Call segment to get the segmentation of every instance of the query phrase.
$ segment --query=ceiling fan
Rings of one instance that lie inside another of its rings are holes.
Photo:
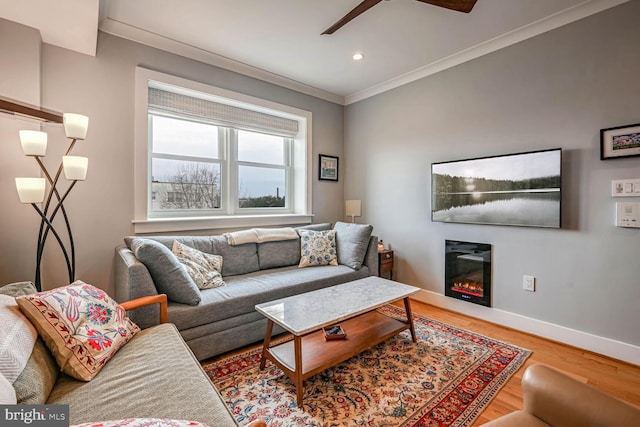
[[[337,22],[322,33],[320,34],[332,34],[346,24],[369,9],[382,1],[383,0],[364,0]],[[461,12],[468,13],[472,10],[477,0],[416,0],[422,2]]]

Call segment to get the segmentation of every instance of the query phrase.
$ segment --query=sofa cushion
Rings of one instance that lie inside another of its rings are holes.
[[[258,244],[258,253],[259,265],[261,270],[265,269],[282,267],[294,265],[298,265],[301,257],[301,251],[300,238],[297,239],[265,242]],[[294,229],[298,235],[300,230],[324,231],[331,229],[331,223],[322,223],[320,224],[313,224],[297,227]]]
[[[79,424],[100,420],[155,417],[166,419],[188,419],[219,427],[237,427],[233,419],[218,393],[173,324],[167,323],[146,329],[135,335],[127,345],[123,347],[91,382],[78,381],[64,374],[60,376],[46,404],[69,404],[70,424]],[[225,288],[208,289],[207,292]]]
[[[199,289],[207,289],[222,286],[226,286],[220,273],[222,271],[223,257],[219,255],[209,254],[190,247],[177,241],[174,241],[172,251],[183,265],[192,279]]]
[[[229,244],[223,236],[210,236],[211,245],[211,249],[210,253],[221,255],[224,260],[222,271],[223,277],[240,274],[244,274],[260,270],[256,243],[250,243],[233,246]]]
[[[334,230],[322,231],[300,230],[301,257],[299,267],[334,265],[338,265],[337,259],[336,242],[335,236],[336,234]]]
[[[179,242],[206,253],[220,255],[223,257],[222,277],[248,273],[260,270],[256,243],[250,243],[233,246],[228,244],[227,239],[223,236],[154,236],[147,239],[152,240],[162,244],[169,249],[173,247],[173,241],[177,240]],[[140,238],[128,237],[124,239],[131,250],[134,241]]]
[[[334,229],[336,233],[337,255],[339,264],[348,266],[356,270],[361,268],[366,254],[373,228],[370,224],[356,224],[352,223],[336,222]]]
[[[3,325],[0,329],[0,372],[11,384],[15,381],[23,370],[30,356],[37,337],[37,332],[35,328],[21,312],[17,305],[14,297],[0,294],[0,325]]]
[[[260,268],[261,270],[286,266],[297,265],[300,261],[301,253],[300,244],[300,240],[296,239],[262,243],[258,244],[258,256]]]
[[[247,313],[255,313],[255,305],[293,295],[343,283],[369,276],[368,268],[362,268],[356,271],[346,266],[337,265],[314,268],[300,268],[292,266],[260,271],[226,278],[227,286],[202,291],[203,301],[196,307],[174,304],[169,306],[169,320],[187,335],[186,329],[198,327],[227,319]]]
[[[168,247],[154,240],[141,238],[136,238],[131,241],[131,249],[136,257],[146,266],[153,279],[155,285],[159,293],[165,293],[169,300],[191,305],[197,305],[200,301],[200,293],[198,288],[189,275],[184,267],[178,260],[176,256],[170,251]]]
[[[79,280],[70,285],[43,292],[17,297],[16,301],[23,312],[35,326],[54,356],[62,371],[80,380],[89,381],[95,376],[120,348],[126,344],[139,329],[127,316],[125,310],[101,290]]]
[[[13,383],[13,388],[15,391],[17,403],[24,404],[44,404],[54,385],[59,373],[59,368],[53,356],[40,337],[37,337],[31,354],[24,368],[19,376]],[[0,287],[0,294],[16,297],[22,295],[27,295],[38,292],[32,282],[17,282]]]

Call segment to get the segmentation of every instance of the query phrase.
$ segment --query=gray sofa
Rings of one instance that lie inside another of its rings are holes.
[[[235,427],[237,424],[205,372],[181,337],[174,325],[165,323],[140,331],[123,347],[113,357],[91,381],[81,381],[61,372],[53,356],[42,339],[38,338],[24,369],[12,384],[19,404],[69,404],[69,421],[71,425],[92,422],[130,418],[153,418],[197,421],[213,427]],[[34,293],[36,289],[31,282],[19,282],[0,287],[0,294],[9,295],[14,297]],[[152,303],[157,306],[166,301],[161,294]],[[132,309],[145,302],[129,302],[125,308]],[[265,425],[257,422],[251,427]],[[170,390],[170,393],[163,393],[158,390]]]
[[[174,324],[199,361],[264,339],[266,321],[254,308],[256,304],[339,284],[377,274],[378,268],[377,237],[371,234],[371,226],[364,242],[355,240],[353,230],[361,231],[364,226],[355,224],[335,223],[336,236],[339,261],[352,258],[353,253],[363,253],[362,264],[358,264],[299,268],[300,254],[300,239],[243,244],[232,246],[224,235],[216,236],[146,236],[142,238],[160,243],[170,250],[174,240],[207,253],[223,255],[222,275],[227,286],[200,291],[197,304],[172,301],[169,295],[168,312],[169,322]],[[119,302],[159,293],[151,270],[133,254],[140,246],[140,237],[128,237],[125,244],[116,248],[115,264],[116,278],[115,300]],[[131,319],[143,328],[157,323],[157,308],[152,307],[131,313]],[[319,224],[296,229],[331,230],[331,224]],[[284,331],[279,328],[274,328],[274,335]],[[157,262],[155,257],[146,264]]]

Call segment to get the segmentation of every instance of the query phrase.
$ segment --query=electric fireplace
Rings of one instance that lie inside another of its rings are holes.
[[[445,295],[451,297],[489,307],[491,306],[491,245],[479,243],[445,240]]]

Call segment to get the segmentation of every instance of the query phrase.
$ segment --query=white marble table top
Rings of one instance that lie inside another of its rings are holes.
[[[288,331],[298,336],[306,334],[341,321],[375,309],[386,304],[406,297],[418,291],[420,288],[373,276],[342,284],[257,305],[255,309],[264,316],[278,324]]]

